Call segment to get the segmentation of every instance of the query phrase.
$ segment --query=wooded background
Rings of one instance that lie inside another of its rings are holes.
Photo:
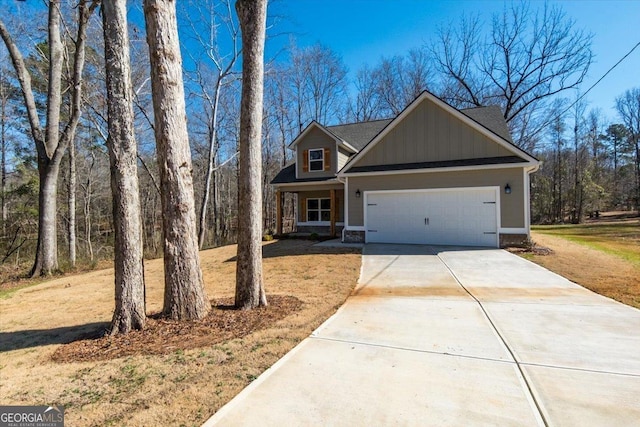
[[[276,58],[266,58],[262,136],[263,233],[273,233],[275,226],[275,196],[268,182],[293,157],[287,146],[312,119],[327,125],[394,117],[425,89],[458,108],[495,104],[500,106],[517,145],[543,161],[541,169],[532,176],[532,222],[537,223],[578,223],[602,210],[637,210],[640,199],[640,86],[615,95],[618,116],[611,120],[581,99],[582,82],[593,59],[590,34],[581,31],[561,9],[540,4],[513,3],[491,21],[491,29],[480,31],[480,20],[468,17],[439,28],[433,42],[353,71],[353,80],[339,55],[322,44],[299,48],[291,34],[289,47]],[[238,153],[242,47],[237,19],[231,2],[211,0],[178,4],[178,19],[183,55],[183,72],[200,248],[236,243],[238,227]],[[113,258],[113,226],[107,134],[105,71],[101,16],[96,12],[88,18],[80,113],[74,137],[70,141],[60,164],[56,219],[61,269]],[[4,274],[24,274],[33,263],[38,236],[39,192],[38,156],[30,128],[27,106],[5,42],[0,44],[0,130],[1,204],[0,257]],[[130,23],[131,66],[145,257],[159,257],[162,251],[162,217],[151,92],[150,70],[144,23]],[[21,51],[31,79],[36,107],[43,120],[50,78],[47,10],[26,16],[7,4],[0,6],[1,26]],[[61,1],[62,69],[59,76],[61,87],[61,131],[73,119],[79,19],[78,0]],[[270,34],[278,34],[278,20],[269,17]]]

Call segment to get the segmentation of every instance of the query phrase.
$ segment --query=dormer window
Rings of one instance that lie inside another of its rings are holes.
[[[324,171],[324,149],[311,149],[308,151],[309,159],[309,171]]]
[[[331,171],[331,152],[330,148],[318,148],[316,149],[311,149],[305,150],[301,153],[302,167],[302,172],[306,173],[309,172]]]

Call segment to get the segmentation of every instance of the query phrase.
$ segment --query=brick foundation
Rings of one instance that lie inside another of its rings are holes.
[[[509,247],[524,247],[528,245],[529,236],[525,234],[500,234],[500,248]]]
[[[330,226],[297,226],[297,233],[304,234],[311,234],[315,233],[321,236],[330,236]],[[336,226],[335,228],[337,236],[340,236],[343,226]]]
[[[346,243],[364,243],[365,241],[365,232],[363,231],[345,230],[343,236],[343,242]]]

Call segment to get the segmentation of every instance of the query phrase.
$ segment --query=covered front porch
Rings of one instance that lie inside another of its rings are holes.
[[[291,234],[306,236],[313,235],[333,237],[339,236],[344,226],[344,190],[342,184],[324,184],[318,185],[277,186],[276,191],[276,235]],[[285,210],[285,199],[290,199],[289,208]],[[293,194],[293,198],[286,197]]]

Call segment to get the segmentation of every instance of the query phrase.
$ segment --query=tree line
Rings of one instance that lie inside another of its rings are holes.
[[[103,33],[104,104],[101,119],[107,123],[102,133],[108,153],[112,203],[112,226],[115,275],[115,307],[110,330],[112,335],[144,328],[146,315],[141,213],[131,65],[127,19],[126,0],[80,0],[74,7],[77,11],[76,32],[69,31],[60,0],[52,0],[48,3],[47,38],[39,53],[46,64],[46,85],[38,104],[32,84],[32,76],[21,50],[1,19],[0,33],[9,54],[15,75],[15,93],[21,94],[28,117],[30,136],[35,147],[38,178],[38,214],[35,259],[30,276],[46,276],[58,270],[57,191],[60,169],[67,147],[73,146],[83,104],[83,75],[86,51],[87,27],[93,11],[100,7]],[[168,0],[145,0],[143,5],[149,63],[153,119],[144,114],[154,132],[159,180],[153,179],[160,193],[162,217],[161,228],[165,278],[163,315],[174,320],[196,320],[206,316],[211,306],[206,295],[200,266],[192,172],[191,152],[188,135],[182,63],[175,2]],[[242,83],[238,146],[241,153],[238,182],[241,193],[239,212],[245,219],[238,235],[238,268],[235,306],[247,310],[267,303],[262,281],[261,238],[261,149],[264,44],[266,28],[266,1],[238,0],[235,5],[243,37]],[[77,181],[73,147],[69,151],[69,245],[74,244],[75,198],[73,187]],[[62,26],[70,36],[66,44],[62,40]],[[69,248],[70,261],[75,262],[75,248]],[[67,92],[67,104],[62,103]],[[62,78],[66,66],[66,79]]]
[[[321,44],[298,48],[293,39],[279,58],[267,58],[264,67],[264,94],[261,123],[260,234],[272,233],[275,227],[275,196],[268,181],[293,158],[286,145],[313,119],[325,125],[394,117],[425,89],[458,108],[498,104],[517,145],[544,161],[541,169],[532,178],[532,218],[534,222],[579,222],[591,214],[606,209],[638,209],[640,194],[640,88],[631,88],[616,98],[617,117],[612,120],[575,98],[592,63],[591,35],[580,28],[559,6],[513,3],[487,21],[476,15],[441,24],[428,43],[354,70],[353,79],[339,54]],[[5,271],[22,272],[29,263],[35,275],[116,257],[116,226],[112,207],[119,185],[112,193],[109,106],[104,10],[107,2],[65,0],[48,2],[47,14],[25,20],[16,6],[0,20],[0,129],[2,228],[0,251]],[[249,227],[239,210],[246,194],[239,182],[244,157],[241,147],[242,61],[244,53],[238,16],[232,1],[179,2],[176,14],[183,60],[181,69],[187,128],[181,137],[191,158],[193,205],[198,249],[238,242],[239,232]],[[164,164],[154,99],[153,61],[147,41],[148,29],[130,20],[126,25],[130,55],[130,100],[132,118],[127,133],[133,139],[141,219],[141,241],[144,257],[167,256],[163,235],[168,214],[162,192],[167,184],[160,164]],[[52,5],[59,9],[59,24],[41,26],[29,22],[51,22]],[[60,243],[45,257],[41,248]],[[24,97],[27,77],[32,95]],[[22,58],[22,66],[14,60],[17,51]],[[269,24],[277,31],[278,21]]]

